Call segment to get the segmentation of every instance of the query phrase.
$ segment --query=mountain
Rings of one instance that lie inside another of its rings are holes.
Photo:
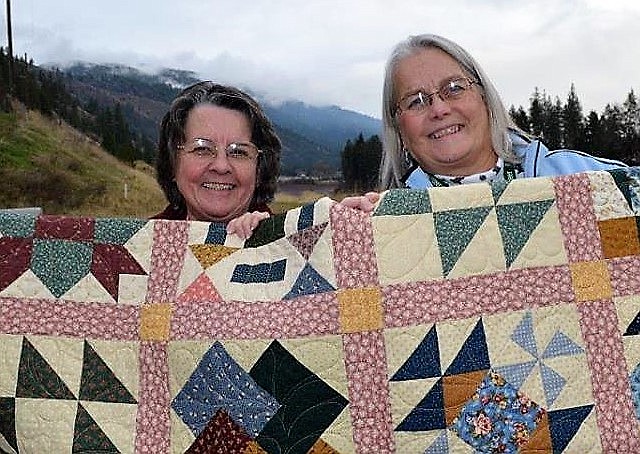
[[[272,122],[283,144],[281,166],[283,175],[294,175],[299,173],[316,174],[334,173],[340,169],[340,154],[348,139],[354,140],[360,133],[366,138],[381,132],[380,120],[335,106],[320,107],[308,105],[299,101],[290,101],[278,104],[272,103],[246,89],[261,103]],[[87,63],[77,63],[59,70],[65,75],[67,88],[84,104],[95,101],[100,105],[111,106],[119,102],[132,131],[152,141],[156,142],[158,125],[169,104],[182,88],[200,80],[194,72],[176,69],[164,69],[152,74],[124,65],[99,65]]]

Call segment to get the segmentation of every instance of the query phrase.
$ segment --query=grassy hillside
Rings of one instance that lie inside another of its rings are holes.
[[[154,178],[154,170],[146,164],[140,162],[133,167],[126,165],[105,151],[93,141],[66,124],[16,106],[16,111],[10,114],[0,113],[0,208],[41,207],[44,214],[77,215],[97,217],[125,217],[146,218],[162,210],[166,203],[163,195]],[[313,201],[325,196],[335,197],[335,186],[281,184],[271,207],[274,212],[279,213]]]
[[[153,170],[146,164],[132,167],[120,162],[89,139],[64,123],[49,119],[35,112],[18,108],[11,114],[0,113],[0,208],[27,207],[41,207],[45,214],[81,215],[100,217],[136,217],[145,218],[161,210],[165,204],[164,197],[153,176]]]

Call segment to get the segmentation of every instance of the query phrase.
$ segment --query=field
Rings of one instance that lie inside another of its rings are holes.
[[[279,182],[276,194],[275,199],[270,205],[274,213],[280,213],[305,204],[313,202],[323,197],[329,197],[335,200],[341,200],[346,194],[339,192],[339,182],[333,181],[311,181],[307,182],[293,181],[285,181]]]

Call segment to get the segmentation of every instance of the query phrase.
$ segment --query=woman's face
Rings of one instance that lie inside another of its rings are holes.
[[[404,144],[425,171],[436,174],[456,176],[468,175],[488,170],[494,166],[497,158],[493,150],[490,132],[488,111],[477,85],[473,84],[460,96],[454,99],[443,100],[437,95],[433,96],[433,103],[421,112],[400,112],[397,117],[400,133]],[[394,74],[395,80],[395,99],[399,100],[408,94],[421,90],[431,94],[445,83],[453,79],[469,77],[451,56],[437,48],[427,48],[403,59],[398,65]]]
[[[182,150],[178,150],[175,179],[179,190],[186,202],[188,219],[205,221],[226,222],[247,212],[254,193],[256,184],[257,160],[247,160],[229,159],[224,150],[232,143],[251,142],[251,130],[249,122],[245,115],[241,112],[209,104],[199,104],[189,112],[185,126],[185,144],[187,148],[196,139],[205,139],[215,144],[219,151],[216,156],[202,156]]]

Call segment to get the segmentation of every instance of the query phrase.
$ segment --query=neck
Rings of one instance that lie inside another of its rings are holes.
[[[460,166],[459,163],[451,163],[450,165],[438,166],[434,168],[423,168],[424,172],[432,174],[453,177],[463,177],[488,171],[494,168],[498,160],[498,156],[493,152],[486,155],[486,158],[479,161],[476,161],[467,166]]]

